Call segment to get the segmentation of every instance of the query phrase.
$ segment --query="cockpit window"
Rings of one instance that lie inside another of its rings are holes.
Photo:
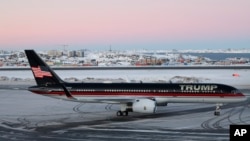
[[[232,90],[231,93],[233,94],[237,94],[241,92],[238,90]]]

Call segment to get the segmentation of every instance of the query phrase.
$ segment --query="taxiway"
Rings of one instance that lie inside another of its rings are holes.
[[[0,140],[17,140],[19,141],[34,140],[38,141],[43,140],[53,141],[58,140],[62,141],[67,140],[144,140],[142,141],[149,140],[169,140],[173,141],[186,140],[229,140],[229,124],[250,124],[250,97],[250,90],[245,90],[244,92],[248,97],[248,101],[241,103],[223,105],[220,117],[212,115],[216,106],[212,104],[182,104],[172,103],[165,107],[158,107],[157,114],[144,114],[132,113],[127,117],[116,117],[116,111],[119,110],[119,105],[105,104],[75,103],[75,102],[64,101],[34,94],[31,93],[26,90],[16,88],[14,89],[0,89]]]

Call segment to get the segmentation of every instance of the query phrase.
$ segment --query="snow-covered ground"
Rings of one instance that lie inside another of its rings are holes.
[[[249,116],[250,114],[249,106],[250,86],[250,70],[240,69],[212,69],[208,70],[202,69],[174,69],[169,70],[66,70],[56,70],[57,74],[64,79],[69,78],[76,78],[80,80],[89,81],[100,80],[98,81],[117,80],[128,82],[158,82],[163,83],[176,82],[180,82],[222,83],[231,85],[243,89],[247,89],[243,92],[248,97],[248,101],[240,103],[224,105],[220,116],[214,116],[213,113],[215,108],[215,104],[179,103],[171,103],[166,107],[157,107],[157,114],[144,114],[132,113],[127,117],[116,117],[116,111],[120,109],[119,105],[69,102],[34,94],[26,90],[6,89],[0,89],[0,140],[17,140],[21,141],[32,140],[81,140],[136,140],[170,140],[174,141],[185,140],[229,140],[229,125],[234,124],[250,124]],[[35,85],[31,71],[0,71],[0,77],[3,76],[9,78],[9,80],[1,80],[0,85],[14,85],[18,84]],[[232,74],[239,74],[236,78]]]
[[[107,140],[111,141],[120,140],[146,140],[150,141],[167,140],[175,141],[184,140],[229,140],[229,124],[250,124],[249,115],[250,115],[249,102],[250,101],[236,104],[229,104],[222,107],[221,116],[214,116],[213,113],[215,108],[214,104],[180,103],[171,103],[166,107],[157,107],[157,114],[146,114],[132,113],[127,117],[116,117],[116,111],[119,110],[119,105],[107,104],[79,103],[60,100],[34,94],[25,90],[10,90],[0,89],[0,140],[7,140],[20,141],[35,140],[39,141],[46,140],[56,141],[67,140]],[[248,90],[248,95],[250,94]]]

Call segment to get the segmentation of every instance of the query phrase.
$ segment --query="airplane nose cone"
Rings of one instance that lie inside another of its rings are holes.
[[[241,101],[246,101],[247,99],[247,97],[242,93],[241,93],[236,94],[240,97]]]

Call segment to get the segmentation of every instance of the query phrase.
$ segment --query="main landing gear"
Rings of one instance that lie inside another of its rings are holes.
[[[128,116],[128,111],[118,111],[117,114],[117,116]]]
[[[221,108],[220,108],[223,104],[218,103],[217,105],[216,103],[216,108],[214,114],[215,116],[219,116],[220,114]]]

